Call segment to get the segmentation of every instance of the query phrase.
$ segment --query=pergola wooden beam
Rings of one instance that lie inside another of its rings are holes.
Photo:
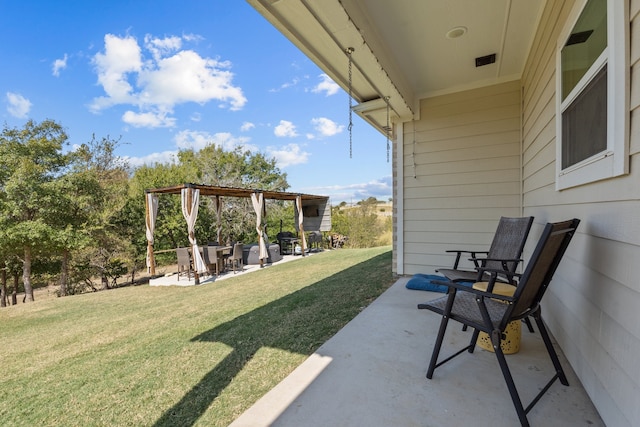
[[[189,188],[200,189],[200,196],[216,196],[239,197],[250,198],[252,193],[263,193],[265,199],[286,200],[295,201],[298,196],[303,200],[328,200],[328,196],[323,196],[306,194],[257,189],[251,189],[231,187],[214,186],[208,185],[187,183],[169,187],[150,189],[145,190],[146,193],[163,194],[180,194],[183,188]]]

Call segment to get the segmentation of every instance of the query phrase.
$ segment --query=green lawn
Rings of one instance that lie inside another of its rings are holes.
[[[0,359],[2,363],[0,394],[0,424],[16,426],[226,426],[292,371],[310,354],[392,284],[390,248],[335,250],[217,282],[195,287],[151,287],[144,285],[63,298],[50,298],[0,309]]]

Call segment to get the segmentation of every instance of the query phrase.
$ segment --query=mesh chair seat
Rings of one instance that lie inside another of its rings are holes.
[[[472,325],[478,329],[482,330],[489,333],[493,329],[498,328],[503,317],[509,306],[501,302],[488,298],[484,299],[488,313],[492,322],[491,328],[487,328],[485,324],[475,295],[471,293],[465,293],[461,292],[456,296],[454,305],[449,315],[451,319],[467,324]],[[448,296],[444,296],[423,304],[418,304],[420,309],[428,309],[439,314],[444,314],[446,305],[448,300]]]

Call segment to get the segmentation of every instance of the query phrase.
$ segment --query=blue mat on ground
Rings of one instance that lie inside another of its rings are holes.
[[[444,285],[440,285],[432,282],[435,281],[449,281],[446,277],[438,275],[416,274],[406,283],[406,288],[416,290],[422,290],[426,291],[446,293],[448,289],[448,287]],[[473,283],[469,282],[463,282],[459,284],[471,287]]]

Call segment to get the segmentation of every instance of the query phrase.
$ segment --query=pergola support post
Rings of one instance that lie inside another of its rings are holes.
[[[298,195],[296,198],[296,205],[298,212],[298,225],[300,237],[301,247],[301,254],[304,258],[306,250],[306,238],[304,232],[303,218],[304,216],[302,206],[302,196]]]
[[[151,276],[155,276],[155,261],[153,245],[154,241],[154,235],[155,222],[157,214],[158,203],[157,196],[152,193],[145,193],[145,214],[147,245],[147,264],[148,272]]]

